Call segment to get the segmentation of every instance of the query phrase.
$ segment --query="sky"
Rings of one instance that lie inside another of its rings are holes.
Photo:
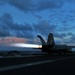
[[[10,43],[10,42],[12,43],[17,42],[31,44],[41,44],[40,41],[37,36],[39,33],[46,41],[48,37],[49,32],[54,34],[54,37],[55,43],[60,44],[66,44],[75,45],[75,0],[0,0],[0,43]]]

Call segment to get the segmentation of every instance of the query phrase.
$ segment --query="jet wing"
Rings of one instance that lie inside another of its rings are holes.
[[[70,48],[75,48],[75,46],[67,46]]]

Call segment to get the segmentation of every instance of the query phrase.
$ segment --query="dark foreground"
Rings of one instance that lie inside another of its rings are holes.
[[[75,55],[70,55],[60,56],[54,55],[56,56],[51,56],[43,55],[45,56],[40,56],[26,57],[19,57],[13,58],[15,57],[11,58],[0,58],[0,75],[19,75],[17,74],[22,75],[75,75]],[[7,67],[9,66],[13,65],[11,66],[23,64],[27,64],[30,63],[28,66],[22,67],[11,69],[6,70],[6,69],[1,71],[1,69],[5,67],[5,68],[9,68]],[[49,62],[42,63],[34,64],[34,61],[36,63],[40,61],[46,61],[49,60]],[[51,59],[51,63],[50,61]]]

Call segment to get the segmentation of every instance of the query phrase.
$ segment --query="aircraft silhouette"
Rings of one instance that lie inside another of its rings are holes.
[[[48,38],[46,43],[45,40],[39,35],[37,35],[40,40],[42,44],[42,49],[41,47],[42,51],[43,52],[47,52],[48,54],[57,53],[61,55],[61,54],[72,53],[73,53],[72,48],[75,48],[75,46],[68,46],[65,44],[60,45],[56,44],[55,45],[54,38],[54,37],[52,33],[49,33]]]

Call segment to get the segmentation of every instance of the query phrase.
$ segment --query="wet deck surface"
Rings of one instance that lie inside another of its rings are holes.
[[[42,56],[35,56],[23,57],[19,57],[5,58],[0,58],[0,75],[4,75],[2,74],[7,75],[11,75],[15,74],[16,75],[16,74],[25,75],[65,75],[63,74],[68,75],[75,75],[75,55],[67,55],[61,56],[55,55],[47,56],[49,55],[44,55]],[[15,68],[12,69],[9,67],[13,66]],[[16,68],[15,69],[16,66],[21,66]],[[7,69],[8,68],[10,69]],[[4,70],[1,70],[2,69]]]

